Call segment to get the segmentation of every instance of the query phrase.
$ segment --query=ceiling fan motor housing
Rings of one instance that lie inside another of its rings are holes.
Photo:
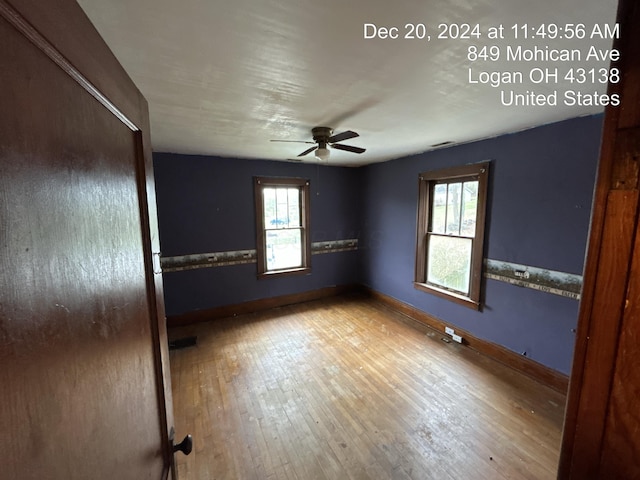
[[[313,138],[316,142],[328,143],[333,131],[330,127],[313,127],[312,132]]]

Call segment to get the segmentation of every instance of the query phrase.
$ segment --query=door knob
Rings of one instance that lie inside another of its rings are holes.
[[[191,435],[186,435],[184,439],[178,444],[174,444],[173,449],[174,452],[181,451],[184,455],[188,455],[191,453],[193,446],[193,440]]]

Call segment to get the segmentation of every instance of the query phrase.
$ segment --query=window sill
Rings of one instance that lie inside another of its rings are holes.
[[[258,273],[258,279],[271,278],[280,276],[299,275],[305,275],[311,273],[311,267],[300,267],[298,268],[286,269],[280,270],[270,271]]]
[[[453,302],[471,309],[476,310],[480,310],[480,306],[479,302],[474,301],[468,297],[463,295],[454,293],[447,290],[437,288],[427,284],[418,282],[414,282],[414,286],[416,289],[424,291],[449,300]]]

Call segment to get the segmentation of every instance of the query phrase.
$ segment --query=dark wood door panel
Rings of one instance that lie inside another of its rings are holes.
[[[0,286],[0,423],[0,449],[3,453],[2,478],[93,479],[159,479],[166,470],[158,380],[144,250],[145,245],[137,174],[140,150],[140,132],[133,132],[11,25],[0,17],[0,84],[3,88],[0,122]]]
[[[638,403],[640,392],[640,371],[637,360],[640,356],[640,230],[636,224],[635,243],[629,277],[630,281],[626,296],[626,305],[622,320],[617,356],[604,432],[603,447],[600,469],[602,478],[626,480],[640,478],[640,416],[640,409]]]
[[[640,145],[640,31],[635,27],[640,24],[640,3],[633,0],[619,0],[617,20],[621,34],[612,44],[620,52],[619,60],[611,64],[622,72],[620,82],[609,84],[607,92],[620,94],[620,107],[606,106],[600,160],[596,184],[588,250],[586,259],[572,374],[568,397],[558,478],[563,480],[618,479],[640,479],[640,419],[638,404],[640,381],[638,366],[640,330],[640,282],[640,231],[638,226],[640,211],[639,173]]]

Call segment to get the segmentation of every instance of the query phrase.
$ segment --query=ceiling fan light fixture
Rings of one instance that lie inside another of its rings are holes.
[[[316,149],[315,154],[316,158],[321,161],[326,161],[330,158],[330,153],[329,149],[325,146],[320,146],[320,147]]]
[[[330,148],[358,154],[364,153],[366,149],[350,145],[346,145],[338,142],[358,137],[359,133],[349,130],[334,135],[332,129],[328,127],[314,127],[312,130],[313,142],[301,140],[299,141],[293,140],[270,140],[273,141],[303,143],[318,145],[309,148],[298,155],[298,157],[303,157],[313,152],[317,160],[328,162],[330,155]]]

